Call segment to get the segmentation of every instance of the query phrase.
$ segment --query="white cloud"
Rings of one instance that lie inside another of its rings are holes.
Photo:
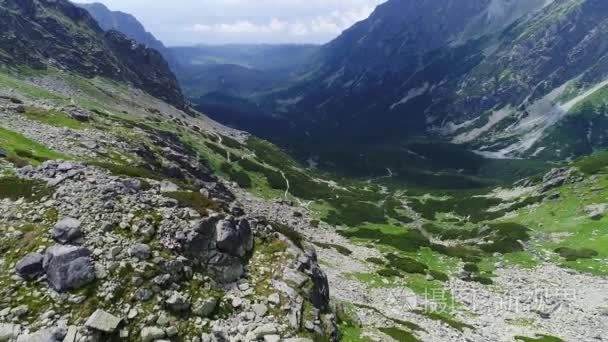
[[[79,0],[87,2],[101,1],[113,10],[121,10],[135,15],[155,35],[169,45],[185,45],[197,43],[215,44],[220,43],[323,43],[329,41],[356,22],[367,17],[377,5],[386,0],[171,0]]]

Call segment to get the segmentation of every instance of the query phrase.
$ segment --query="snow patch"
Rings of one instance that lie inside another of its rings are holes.
[[[421,87],[410,89],[406,95],[400,100],[397,102],[392,104],[390,107],[391,110],[394,110],[394,108],[402,104],[404,104],[408,102],[412,99],[422,95],[428,91],[429,87],[429,83],[424,83]]]
[[[467,132],[465,132],[453,138],[452,142],[459,144],[466,143],[474,140],[482,134],[486,132],[499,122],[506,118],[514,112],[510,105],[502,108],[498,110],[493,112],[488,119],[488,121],[483,127],[475,128]]]

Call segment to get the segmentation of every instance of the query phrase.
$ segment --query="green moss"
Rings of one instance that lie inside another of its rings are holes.
[[[229,180],[234,182],[238,184],[242,188],[252,188],[252,181],[248,174],[241,170],[235,170],[230,164],[226,163],[221,163],[220,170],[228,176]]]
[[[396,277],[400,277],[402,276],[400,272],[398,270],[390,268],[384,268],[377,271],[378,276],[379,275],[386,278]]]
[[[401,342],[417,342],[421,341],[412,334],[412,333],[396,328],[392,327],[387,327],[389,328],[379,328],[379,332],[380,331],[387,335],[391,337],[395,340]]]
[[[63,112],[51,111],[37,108],[33,108],[29,107],[26,111],[24,115],[30,119],[36,121],[49,125],[59,127],[65,127],[79,130],[86,128],[86,125],[74,119]]]
[[[563,342],[563,340],[557,337],[547,335],[537,334],[534,338],[522,336],[515,336],[515,340],[519,341],[528,342]]]
[[[383,245],[393,247],[401,251],[408,252],[413,252],[422,247],[428,247],[432,244],[418,231],[401,227],[400,229],[390,233],[385,232],[381,229],[369,228],[357,228],[344,231],[342,230],[337,232],[346,237],[359,239],[371,240]]]
[[[44,197],[48,197],[52,195],[54,191],[52,188],[47,187],[45,182],[38,180],[32,180],[9,176],[9,177],[0,177],[0,198],[7,198],[13,200],[23,198],[28,201],[35,201]]]
[[[176,192],[172,192],[164,193],[163,195],[177,200],[180,206],[184,207],[188,207],[193,209],[198,212],[202,215],[207,215],[208,210],[219,211],[220,208],[219,204],[213,201],[205,196],[199,192],[183,191]]]
[[[298,232],[292,228],[286,225],[278,223],[273,223],[272,226],[275,231],[283,235],[289,239],[289,240],[297,246],[301,248],[303,247],[302,243],[304,240],[303,236]]]
[[[348,256],[352,254],[352,251],[345,247],[340,245],[327,243],[317,242],[312,242],[317,246],[326,249],[334,249],[338,252],[343,255]]]
[[[431,319],[436,321],[440,321],[457,330],[462,331],[466,328],[470,329],[474,329],[474,327],[470,325],[466,324],[448,316],[447,314],[437,312],[429,311],[418,310],[414,310],[413,312]]]
[[[408,273],[412,273],[427,274],[428,266],[409,257],[402,257],[392,254],[386,256],[389,261],[389,265],[394,268],[402,271]]]
[[[50,150],[43,145],[27,138],[20,134],[0,127],[0,147],[1,147],[9,152],[8,160],[19,166],[24,166],[28,164],[37,165],[46,160],[61,159],[65,160],[70,158],[60,153]]]
[[[434,270],[429,270],[428,273],[430,275],[435,279],[439,281],[444,282],[449,281],[449,276],[446,274],[442,272]]]
[[[370,257],[366,259],[366,261],[377,265],[384,265],[385,263],[385,261],[383,259],[375,257]]]

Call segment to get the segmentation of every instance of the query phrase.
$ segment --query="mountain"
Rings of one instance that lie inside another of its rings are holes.
[[[324,46],[288,90],[277,92],[267,99],[275,111],[283,112],[293,120],[324,139],[350,139],[354,137],[374,141],[393,139],[425,132],[428,127],[428,110],[432,102],[445,100],[447,95],[434,90],[439,86],[461,78],[484,59],[484,55],[495,41],[490,39],[521,17],[544,6],[547,1],[484,1],[466,2],[449,0],[423,1],[391,0],[381,5],[365,20],[356,24],[333,41]]]
[[[149,48],[154,49],[161,53],[166,60],[172,64],[172,58],[171,54],[162,42],[155,37],[152,33],[148,32],[142,24],[133,15],[119,11],[113,11],[109,9],[104,5],[100,3],[76,3],[76,5],[87,10],[93,17],[104,31],[116,30],[122,33],[141,44],[145,45]]]
[[[599,0],[556,0],[552,1],[494,0],[467,2],[449,0],[429,1],[390,0],[378,7],[369,18],[358,23],[321,48],[304,63],[292,70],[292,77],[246,100],[253,102],[266,117],[278,117],[277,130],[266,137],[299,145],[306,142],[318,144],[355,141],[365,145],[387,144],[395,146],[414,138],[435,139],[458,144],[491,157],[560,160],[589,154],[608,145],[602,129],[607,125],[604,118],[606,68],[605,45],[600,38],[606,30],[607,3]],[[255,130],[255,127],[243,125],[238,127]],[[229,103],[221,111],[229,113]],[[290,129],[284,130],[286,120]]]
[[[117,31],[103,31],[86,10],[77,7],[65,0],[25,0],[21,1],[1,0],[0,5],[1,29],[3,33],[0,37],[0,62],[8,64],[23,64],[36,69],[51,67],[68,70],[87,77],[101,76],[121,81],[126,81],[180,108],[185,108],[185,102],[178,83],[169,66],[160,53],[136,43]]]
[[[174,47],[169,48],[178,65],[177,75],[187,97],[199,103],[204,103],[203,97],[210,93],[221,93],[225,95],[247,98],[264,91],[276,87],[279,82],[288,78],[291,72],[302,64],[318,50],[319,46],[290,44],[280,45],[250,45],[231,44],[227,45],[201,45],[189,47]]]

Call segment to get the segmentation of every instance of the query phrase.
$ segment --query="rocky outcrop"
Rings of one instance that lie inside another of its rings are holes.
[[[183,247],[186,253],[202,265],[206,266],[216,275],[218,280],[222,282],[230,282],[236,280],[243,274],[248,254],[253,250],[253,234],[250,224],[246,219],[237,220],[230,216],[222,218],[219,214],[204,219],[194,224],[193,228],[186,232],[180,232],[178,238],[182,241]]]

